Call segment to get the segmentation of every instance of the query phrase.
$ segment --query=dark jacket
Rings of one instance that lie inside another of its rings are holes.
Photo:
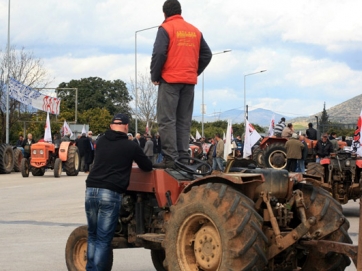
[[[324,143],[321,139],[319,140],[318,140],[316,145],[315,148],[315,152],[318,157],[323,158],[330,155],[333,151],[333,147],[332,143],[328,140],[325,142]]]
[[[302,153],[302,157],[301,159],[305,161],[307,160],[308,154],[308,146],[306,142],[304,141],[302,141],[302,143],[304,146]]]
[[[317,130],[313,128],[308,128],[306,131],[306,135],[308,139],[313,140],[317,140]]]
[[[162,70],[167,59],[168,55],[168,50],[170,42],[170,38],[166,30],[162,26],[159,27],[153,49],[151,65],[151,81],[153,82],[161,80],[162,76],[161,77]],[[197,75],[200,75],[210,62],[212,57],[212,53],[208,45],[201,34],[200,46],[198,62],[198,66]]]
[[[301,159],[302,157],[302,151],[304,147],[303,143],[298,139],[294,138],[290,138],[285,144],[285,145],[287,152],[287,159]]]
[[[128,187],[133,161],[134,161],[138,164],[139,168],[145,171],[152,171],[152,164],[138,144],[129,140],[127,134],[111,130],[108,130],[97,142],[97,149],[94,164],[86,181],[86,187],[105,188],[120,193],[124,193]]]

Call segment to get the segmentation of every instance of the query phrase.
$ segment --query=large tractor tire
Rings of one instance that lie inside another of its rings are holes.
[[[54,177],[60,177],[62,172],[62,160],[61,162],[60,158],[56,158],[56,159],[54,163]]]
[[[68,271],[85,271],[87,262],[87,243],[88,235],[87,226],[80,226],[73,231],[68,238],[66,245],[65,252],[65,258]],[[113,250],[111,248],[108,260],[109,262],[109,270],[111,270],[113,265]]]
[[[306,171],[308,175],[312,175],[325,178],[325,171],[324,166],[319,163],[313,162],[311,162],[307,164],[307,169]]]
[[[170,271],[193,270],[262,270],[268,262],[265,253],[265,247],[268,240],[261,229],[263,220],[253,207],[254,202],[239,192],[225,184],[215,183],[209,183],[193,187],[188,193],[181,194],[176,204],[171,207],[171,216],[166,225],[166,235],[163,244],[166,253],[165,268]]]
[[[21,169],[22,177],[28,177],[29,175],[29,160],[27,158],[23,158],[21,161]]]
[[[0,174],[8,174],[12,172],[14,165],[14,155],[13,150],[11,146],[7,144],[0,144]]]
[[[45,167],[39,168],[31,167],[31,172],[33,176],[43,176],[45,172]]]
[[[13,150],[14,154],[14,166],[13,168],[14,172],[21,172],[21,162],[23,158],[23,154],[21,150],[16,148]]]
[[[264,167],[265,165],[264,161],[263,157],[264,159],[264,154],[262,149],[259,148],[261,147],[256,147],[253,151],[252,157],[253,161],[255,161],[257,166],[260,167]]]
[[[151,250],[151,258],[154,266],[156,270],[157,271],[167,271],[163,265],[163,261],[165,260],[165,251],[163,250]]]
[[[80,162],[79,155],[79,151],[77,147],[75,146],[69,146],[67,158],[67,161],[64,162],[64,169],[68,177],[69,176],[77,176],[79,172],[80,167],[79,160]]]
[[[287,162],[286,149],[283,143],[275,143],[266,147],[264,151],[264,162],[266,167],[277,169],[282,169],[286,168]]]
[[[300,183],[295,186],[294,189],[298,189],[303,192],[304,200],[306,207],[306,216],[309,217],[314,216],[316,219],[316,224],[311,227],[310,232],[311,236],[320,240],[327,240],[352,244],[352,241],[348,234],[349,222],[343,215],[340,203],[333,199],[328,192],[321,188],[315,187],[313,185]],[[330,252],[325,255],[313,249],[310,249],[307,255],[300,260],[300,266],[302,270],[315,271],[321,270],[336,271],[345,270],[345,267],[349,265],[351,261],[346,255]],[[318,239],[318,234],[325,232],[329,229],[330,225],[334,225],[343,222],[339,229],[326,235],[321,235]]]

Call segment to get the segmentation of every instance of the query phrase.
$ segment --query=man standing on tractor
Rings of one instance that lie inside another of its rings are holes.
[[[275,125],[274,131],[274,135],[277,137],[281,137],[282,136],[282,132],[283,130],[286,126],[285,121],[285,119],[286,118],[282,117],[280,122],[279,123]]]
[[[174,167],[174,160],[179,157],[188,155],[189,139],[193,109],[194,99],[194,88],[197,81],[197,76],[201,74],[211,60],[212,54],[210,49],[203,37],[202,33],[194,26],[186,22],[181,15],[181,6],[178,0],[168,0],[164,2],[163,9],[165,20],[159,28],[154,45],[151,64],[151,79],[154,85],[158,85],[157,118],[159,125],[159,133],[162,140],[162,149],[164,156],[163,162],[154,165],[155,168],[170,168]]]
[[[315,150],[316,154],[316,162],[319,163],[321,159],[329,156],[333,151],[333,147],[332,143],[328,140],[328,134],[325,133],[320,140],[318,140],[314,150]]]
[[[133,161],[137,163],[140,169],[147,171],[152,171],[152,164],[138,144],[129,140],[127,135],[129,119],[127,115],[123,114],[115,114],[110,125],[110,129],[105,132],[104,136],[101,136],[97,142],[97,150],[93,168],[86,180],[85,208],[88,224],[88,234],[87,261],[86,270],[109,270],[109,261],[108,257],[110,253],[111,245],[118,219],[122,199],[122,195],[128,187]]]
[[[313,128],[313,124],[311,123],[308,124],[308,129],[306,131],[306,135],[308,139],[313,140],[317,140],[317,130]]]

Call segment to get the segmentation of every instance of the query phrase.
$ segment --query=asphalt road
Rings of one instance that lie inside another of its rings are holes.
[[[84,192],[86,175],[82,173],[75,177],[67,177],[64,172],[60,178],[53,178],[53,171],[48,171],[41,177],[30,176],[24,179],[19,172],[0,176],[0,271],[7,271],[43,271],[53,270],[58,271],[67,270],[65,262],[65,246],[68,236],[76,227],[86,224],[84,209]],[[113,270],[132,271],[151,271],[155,270],[151,261],[149,250],[141,249],[122,249],[114,250],[114,257]],[[344,208],[344,213],[350,221],[351,226],[349,232],[354,244],[357,244],[358,235],[359,203],[350,201]],[[352,264],[346,270],[352,271],[356,268]]]

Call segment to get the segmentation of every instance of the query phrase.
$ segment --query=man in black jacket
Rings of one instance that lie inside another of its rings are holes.
[[[322,138],[319,140],[318,140],[316,145],[314,149],[315,149],[316,155],[316,161],[317,163],[320,162],[320,159],[329,156],[333,151],[333,147],[332,143],[328,140],[328,134],[323,134]]]
[[[86,181],[85,209],[88,223],[88,234],[87,263],[86,270],[107,270],[108,258],[115,229],[117,224],[122,197],[128,186],[133,162],[134,161],[138,164],[139,168],[145,171],[152,171],[152,163],[146,156],[138,144],[129,140],[127,135],[129,119],[127,115],[123,114],[118,114],[113,117],[110,127],[103,136],[98,139],[94,165]]]

